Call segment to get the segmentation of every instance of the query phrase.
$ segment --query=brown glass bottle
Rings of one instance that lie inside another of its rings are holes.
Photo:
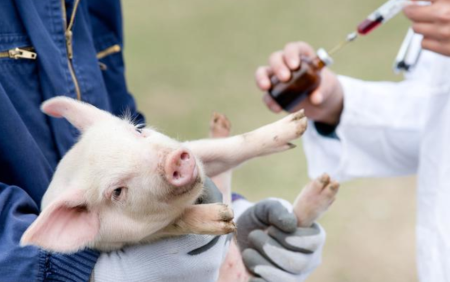
[[[287,82],[280,82],[274,75],[271,79],[272,87],[269,91],[270,96],[285,110],[288,111],[292,110],[317,88],[320,84],[321,78],[320,71],[326,66],[332,64],[332,59],[325,50],[319,49],[316,57],[312,58],[308,57],[302,57],[300,67],[291,73],[291,79]]]

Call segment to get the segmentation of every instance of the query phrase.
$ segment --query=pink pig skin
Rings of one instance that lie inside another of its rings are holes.
[[[104,251],[119,249],[127,245],[147,243],[163,237],[187,234],[204,234],[221,235],[235,231],[232,209],[223,204],[193,205],[203,192],[203,184],[206,176],[215,177],[253,158],[289,150],[296,147],[289,142],[300,137],[306,129],[306,119],[302,111],[289,115],[278,121],[242,135],[213,139],[207,139],[181,143],[149,127],[142,129],[131,122],[131,118],[119,118],[88,104],[65,97],[55,97],[42,104],[42,112],[57,118],[64,118],[81,131],[81,138],[61,160],[41,204],[42,212],[24,234],[21,241],[21,245],[36,245],[50,251],[69,253],[88,247]]]

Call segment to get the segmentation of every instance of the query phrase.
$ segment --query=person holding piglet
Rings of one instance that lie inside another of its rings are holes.
[[[122,252],[102,253],[88,249],[71,254],[49,252],[32,246],[20,247],[20,240],[24,232],[36,219],[40,213],[40,204],[59,162],[79,138],[79,131],[64,119],[53,119],[43,114],[40,109],[42,102],[57,96],[64,96],[83,101],[116,115],[121,115],[128,108],[137,123],[145,123],[144,117],[137,111],[134,99],[127,91],[122,50],[123,40],[121,6],[119,1],[74,0],[45,2],[17,0],[13,1],[2,1],[0,12],[0,51],[3,55],[0,59],[0,123],[2,137],[0,141],[0,222],[3,227],[0,232],[0,276],[2,281],[87,281],[91,278],[96,281],[146,281],[211,281],[217,277],[221,262],[226,252],[229,240],[226,236],[215,237],[200,235],[176,237],[146,245],[124,248]],[[318,235],[317,251],[304,256],[308,268],[302,275],[310,273],[320,260],[320,248],[325,240],[323,230],[314,227],[314,235]],[[297,238],[311,235],[297,234]],[[84,211],[81,204],[79,212]]]

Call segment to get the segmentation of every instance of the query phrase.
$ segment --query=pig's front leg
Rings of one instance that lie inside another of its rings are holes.
[[[227,138],[213,139],[209,139],[187,142],[186,144],[194,153],[203,162],[206,174],[210,177],[212,177],[233,168],[246,161],[255,157],[262,156],[284,151],[296,147],[289,142],[294,140],[300,137],[306,129],[307,125],[307,121],[302,109],[301,111],[291,114],[278,121],[245,134]]]
[[[235,231],[236,227],[233,221],[234,215],[232,209],[227,205],[219,203],[210,204],[194,205],[188,207],[180,218],[160,232],[157,235],[170,236],[188,234],[198,234],[221,235],[231,233]]]

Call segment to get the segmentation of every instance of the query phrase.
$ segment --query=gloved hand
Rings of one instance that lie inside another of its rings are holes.
[[[215,282],[218,276],[218,272],[224,258],[228,250],[229,243],[233,234],[221,236],[197,235],[192,235],[175,237],[159,240],[149,244],[132,246],[116,251],[101,254],[95,266],[93,274],[91,276],[91,281],[100,282],[109,281],[113,282],[124,281],[130,282],[137,281],[165,282],[170,281],[196,282],[200,281]],[[221,202],[222,198],[221,194],[214,184],[208,179],[205,183],[205,192],[201,199],[201,203],[208,203]]]
[[[316,222],[311,228],[297,228],[297,221],[295,216],[292,212],[292,207],[286,201],[282,204],[280,200],[264,200],[247,209],[237,220],[237,240],[241,249],[244,262],[247,268],[255,277],[250,280],[252,282],[295,282],[304,281],[309,274],[321,263],[321,255],[325,239],[325,232]]]

